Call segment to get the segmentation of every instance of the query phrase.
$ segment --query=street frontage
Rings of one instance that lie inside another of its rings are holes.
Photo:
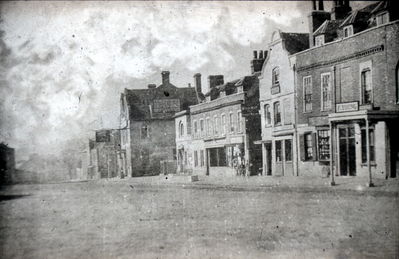
[[[196,182],[190,182],[188,178],[175,176],[158,176],[129,179],[34,185],[16,185],[3,188],[0,192],[0,253],[3,258],[397,258],[399,254],[399,228],[398,179],[377,182],[374,188],[367,188],[367,178],[337,178],[337,186],[330,187],[328,178],[304,178],[258,177],[221,179],[205,177]]]

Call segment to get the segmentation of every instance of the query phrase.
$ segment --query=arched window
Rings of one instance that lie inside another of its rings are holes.
[[[179,126],[179,135],[180,137],[184,135],[184,125],[182,121],[180,121]]]

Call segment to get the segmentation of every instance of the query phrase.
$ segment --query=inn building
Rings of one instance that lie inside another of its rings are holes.
[[[298,167],[299,175],[318,175],[332,172],[331,176],[366,176],[372,185],[372,178],[385,178],[397,176],[399,162],[398,153],[399,89],[398,85],[399,53],[399,21],[391,5],[391,1],[383,1],[371,4],[360,10],[352,10],[348,1],[334,1],[331,12],[325,12],[319,5],[319,10],[313,10],[309,17],[310,33],[309,39],[310,48],[290,56],[296,75],[297,131],[298,151]]]
[[[161,170],[161,164],[175,164],[177,156],[176,146],[175,123],[174,117],[175,113],[188,109],[189,106],[197,104],[203,97],[194,87],[177,87],[170,82],[170,75],[169,71],[162,71],[162,83],[158,86],[150,83],[146,89],[125,89],[120,98],[121,116],[120,126],[121,130],[121,149],[120,153],[122,164],[126,164],[126,169],[123,175],[129,177],[160,174]]]
[[[297,175],[297,152],[298,148],[297,143],[296,125],[295,82],[295,73],[294,66],[289,57],[293,54],[308,48],[309,36],[305,33],[288,33],[277,30],[272,35],[271,40],[268,45],[269,54],[264,63],[261,76],[259,77],[260,89],[260,114],[262,114],[261,127],[261,140],[256,143],[262,146],[262,159],[263,163],[262,170],[263,175],[288,176],[293,176]]]

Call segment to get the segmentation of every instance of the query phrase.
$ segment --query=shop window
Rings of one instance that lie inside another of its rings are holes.
[[[306,133],[304,136],[304,144],[305,156],[305,160],[313,160],[314,156],[313,143],[312,133]]]
[[[312,111],[312,78],[311,76],[307,76],[303,78],[303,108],[304,112],[308,112]]]
[[[282,141],[278,140],[279,141],[275,141],[275,148],[276,158],[276,162],[281,162],[282,160]]]
[[[200,164],[202,168],[205,164],[204,150],[200,150]]]
[[[370,162],[375,162],[375,132],[373,128],[369,128],[369,140],[370,158]],[[367,149],[366,129],[364,128],[362,129],[361,130],[361,143],[362,159],[362,163],[367,163]]]
[[[150,138],[150,127],[147,125],[143,125],[141,128],[141,139],[145,139]]]
[[[281,115],[280,102],[275,102],[274,105],[274,124],[277,125],[281,125]]]
[[[324,45],[325,41],[325,39],[324,35],[318,35],[320,36],[316,36],[315,39],[315,46],[320,46]]]
[[[227,165],[226,156],[225,147],[221,147],[219,148],[213,148],[209,149],[209,152],[210,166],[215,167],[221,166],[225,166]]]
[[[194,166],[197,167],[198,165],[198,152],[196,151],[194,151]]]
[[[372,90],[371,75],[371,71],[368,67],[367,69],[364,69],[361,73],[361,80],[362,98],[362,103],[365,104],[371,104],[372,102]]]
[[[344,36],[345,38],[353,35],[353,26],[351,25],[344,27]]]
[[[332,96],[331,81],[331,77],[330,73],[325,73],[321,75],[321,110],[324,111],[331,109],[332,105]]]
[[[330,134],[329,130],[318,130],[318,138],[319,160],[322,161],[328,161],[330,158],[330,142],[329,144],[330,138]]]
[[[270,106],[271,105],[267,104],[264,106],[265,120],[265,125],[267,126],[271,124],[271,117]]]
[[[288,139],[284,141],[285,147],[284,145],[285,155],[285,161],[288,162],[292,161],[292,140]]]
[[[389,22],[389,14],[388,12],[384,12],[380,14],[379,14],[376,16],[377,26],[380,25],[384,24]]]

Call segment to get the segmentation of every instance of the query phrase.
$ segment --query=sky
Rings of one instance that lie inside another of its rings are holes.
[[[179,87],[187,87],[188,83],[194,86],[193,77],[195,73],[202,73],[202,83],[206,91],[208,74],[223,74],[226,82],[250,74],[250,62],[253,50],[265,50],[273,31],[279,29],[289,32],[307,32],[307,16],[311,9],[311,1],[290,1],[206,2],[160,1],[156,2],[110,1],[65,2],[57,1],[50,2],[14,1],[0,3],[0,142],[5,142],[16,149],[17,160],[25,159],[31,154],[61,154],[63,149],[68,148],[74,140],[84,140],[93,135],[94,130],[102,128],[119,128],[119,96],[124,88],[146,88],[149,83],[161,84],[161,70],[169,70],[171,83]],[[365,2],[354,2],[353,7],[364,6]],[[326,11],[330,9],[332,2],[325,2]]]

